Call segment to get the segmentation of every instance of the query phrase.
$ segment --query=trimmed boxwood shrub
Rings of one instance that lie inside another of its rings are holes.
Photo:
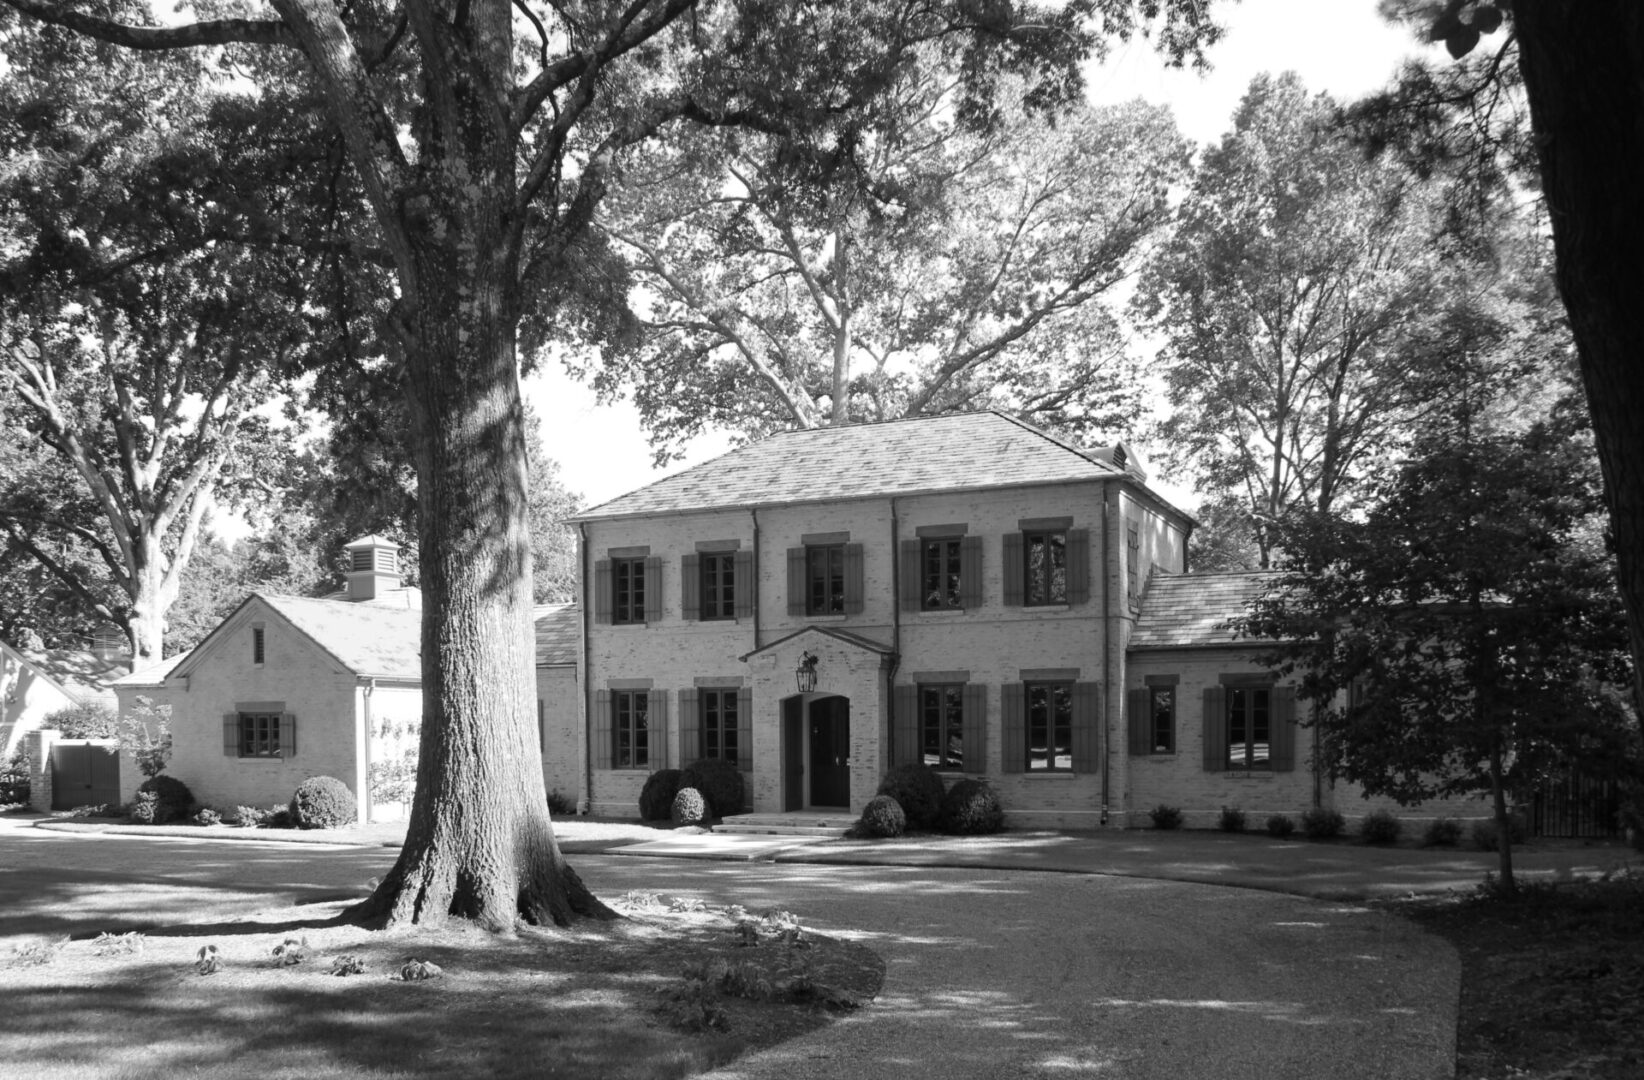
[[[877,794],[891,797],[897,802],[905,816],[907,827],[924,830],[936,827],[941,813],[946,784],[940,773],[924,763],[909,763],[894,767],[885,774],[878,788]]]
[[[1338,812],[1321,808],[1313,808],[1302,814],[1302,828],[1307,837],[1314,840],[1331,839],[1339,837],[1346,827],[1345,818]]]
[[[1295,829],[1295,823],[1288,815],[1276,814],[1269,817],[1266,821],[1266,829],[1270,836],[1280,839],[1285,839],[1292,835]]]
[[[1236,807],[1224,807],[1221,810],[1218,824],[1221,831],[1241,833],[1246,830],[1246,816],[1242,810]]]
[[[907,827],[907,819],[903,808],[895,798],[889,795],[877,795],[866,804],[858,823],[858,830],[862,835],[875,838],[890,838],[902,835]]]
[[[191,791],[186,784],[172,776],[161,774],[144,780],[137,790],[139,794],[149,792],[156,795],[153,825],[176,819],[188,817],[195,801]]]
[[[961,835],[986,834],[1000,831],[1003,826],[1003,812],[997,794],[985,781],[972,779],[961,779],[948,789],[943,798],[940,822],[943,832]]]
[[[300,829],[334,828],[351,824],[356,820],[357,810],[353,793],[341,780],[327,776],[315,776],[305,780],[299,785],[288,806],[290,820]]]
[[[707,804],[703,796],[696,788],[687,786],[679,789],[670,803],[670,818],[674,825],[692,825],[701,823],[707,817]]]
[[[1402,833],[1403,825],[1397,816],[1384,808],[1367,814],[1362,820],[1360,826],[1360,837],[1366,844],[1395,844]]]
[[[732,762],[718,758],[706,758],[691,763],[680,773],[679,786],[695,788],[706,801],[708,817],[720,818],[740,813],[744,804],[744,782],[741,774]]]
[[[1428,823],[1423,834],[1423,842],[1425,846],[1456,846],[1459,842],[1463,831],[1460,822],[1453,818],[1438,818]]]
[[[669,819],[674,799],[680,788],[681,771],[676,769],[662,769],[654,772],[647,777],[639,797],[638,803],[641,821],[660,821]]]
[[[1180,828],[1183,822],[1183,815],[1180,808],[1161,804],[1149,812],[1154,828],[1162,830],[1172,830]]]

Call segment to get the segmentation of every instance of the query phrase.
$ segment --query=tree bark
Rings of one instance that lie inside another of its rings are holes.
[[[1633,0],[1522,0],[1514,5],[1521,68],[1528,92],[1545,196],[1554,236],[1558,286],[1572,325],[1593,424],[1615,542],[1618,578],[1626,609],[1633,654],[1635,701],[1644,704],[1644,421],[1644,262],[1644,207],[1638,192],[1637,162],[1644,159],[1644,6]]]

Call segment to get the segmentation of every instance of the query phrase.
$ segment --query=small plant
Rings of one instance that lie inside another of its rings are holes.
[[[268,812],[258,808],[239,804],[227,819],[229,824],[245,828],[255,827],[263,823],[268,816]]]
[[[194,818],[195,823],[201,826],[214,826],[222,823],[222,817],[219,812],[209,807],[203,807],[196,814]]]
[[[433,962],[414,957],[407,959],[398,972],[398,980],[407,982],[431,980],[442,977],[444,973],[441,967]]]
[[[160,805],[158,793],[150,791],[140,791],[137,795],[131,811],[131,819],[135,824],[152,825],[160,824],[164,819],[164,811]]]
[[[272,952],[272,959],[273,965],[279,967],[294,966],[303,962],[307,959],[309,947],[305,937],[299,938],[287,938],[280,944],[273,947]]]
[[[940,773],[923,763],[910,763],[894,767],[886,773],[878,787],[877,794],[891,797],[899,804],[906,818],[907,827],[919,830],[929,830],[937,825],[945,792],[945,783]]]
[[[72,818],[104,817],[109,815],[110,808],[108,804],[88,804],[72,808],[69,813]]]
[[[331,975],[341,977],[365,973],[366,965],[362,959],[351,954],[341,954],[333,959],[330,971]]]
[[[1436,818],[1426,826],[1423,835],[1423,845],[1430,847],[1454,847],[1459,843],[1463,830],[1460,822],[1453,818]]]
[[[1246,815],[1242,810],[1236,807],[1222,806],[1218,822],[1220,830],[1225,832],[1240,833],[1244,832],[1246,828]]]
[[[1183,815],[1180,808],[1164,804],[1160,804],[1149,812],[1154,828],[1161,830],[1172,830],[1179,829],[1183,823]]]
[[[719,758],[706,758],[692,763],[682,770],[679,787],[694,787],[701,793],[707,804],[709,817],[722,818],[740,813],[744,804],[745,787],[742,775],[731,761]]]
[[[1338,837],[1346,830],[1346,820],[1339,812],[1322,808],[1311,808],[1302,815],[1302,827],[1305,834],[1309,839],[1316,840],[1332,839]]]
[[[564,817],[573,816],[576,812],[576,805],[574,801],[563,794],[556,788],[547,794],[547,803],[550,814],[555,817]]]
[[[662,769],[651,773],[643,785],[638,802],[641,821],[660,821],[669,820],[674,799],[681,786],[680,781],[681,771],[676,769]]]
[[[7,806],[17,804],[26,804],[29,800],[31,789],[31,761],[19,748],[4,765],[0,765],[0,806]]]
[[[208,944],[201,947],[196,953],[195,969],[198,974],[203,976],[214,974],[221,970],[222,964],[222,958],[215,944]]]
[[[1482,851],[1491,852],[1499,850],[1497,825],[1494,819],[1481,819],[1474,822],[1471,828],[1471,837],[1475,847]],[[1511,845],[1523,844],[1527,839],[1527,830],[1522,819],[1516,815],[1510,815],[1508,819],[1509,827],[1509,840]]]
[[[1265,822],[1266,829],[1270,836],[1279,839],[1289,838],[1295,830],[1295,823],[1288,815],[1276,814],[1269,817]]]
[[[1368,814],[1362,819],[1359,830],[1361,839],[1367,844],[1395,844],[1402,834],[1403,824],[1397,816],[1384,809],[1378,809]]]
[[[157,816],[152,824],[162,824],[168,821],[189,817],[195,802],[193,794],[186,784],[174,777],[163,775],[152,775],[138,787],[139,794],[151,792],[157,796],[158,803]]]
[[[670,819],[675,826],[700,824],[706,817],[708,811],[706,801],[701,793],[695,787],[683,787],[675,793],[670,809]]]
[[[940,824],[944,832],[960,835],[991,834],[1003,829],[1003,811],[996,792],[984,780],[962,779],[949,788],[943,799]]]
[[[262,827],[272,829],[292,829],[297,827],[293,817],[288,806],[274,806],[263,812],[263,816],[260,823]]]
[[[679,1030],[694,1033],[726,1030],[729,1026],[727,1016],[716,1000],[717,996],[711,987],[702,980],[687,978],[681,986],[662,987],[657,991],[663,1000],[659,1008],[663,1018],[669,1025]]]
[[[118,718],[115,734],[122,750],[131,755],[144,775],[152,779],[161,776],[172,754],[172,736],[169,729],[172,706],[167,704],[156,707],[148,696],[138,695],[132,711]],[[184,807],[182,813],[186,814],[188,808]]]
[[[864,808],[858,823],[858,828],[862,835],[874,838],[890,838],[902,835],[907,827],[907,819],[903,809],[896,799],[889,795],[881,794],[870,800]]]
[[[59,939],[44,939],[13,946],[12,953],[12,966],[44,966],[54,962],[68,943],[69,939],[65,937]]]
[[[304,780],[297,788],[288,807],[291,819],[299,829],[319,829],[340,827],[352,824],[357,820],[357,807],[353,792],[340,780],[327,776],[315,776]]]
[[[93,941],[93,947],[96,954],[100,956],[128,955],[142,952],[146,944],[144,935],[140,932],[132,931],[122,934],[116,934],[109,932],[103,932]]]

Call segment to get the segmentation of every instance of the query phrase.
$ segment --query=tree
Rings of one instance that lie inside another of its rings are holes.
[[[1321,513],[1297,514],[1283,526],[1286,573],[1238,624],[1244,633],[1289,642],[1267,658],[1282,670],[1301,672],[1301,695],[1314,701],[1322,764],[1330,773],[1407,804],[1436,797],[1488,793],[1494,806],[1503,886],[1513,888],[1507,797],[1557,765],[1587,763],[1613,769],[1626,755],[1628,721],[1605,688],[1629,682],[1624,619],[1599,523],[1603,506],[1589,444],[1574,431],[1569,406],[1522,432],[1483,429],[1471,419],[1418,441],[1414,456],[1374,487],[1371,507],[1361,520]]]
[[[340,135],[397,287],[386,330],[402,369],[418,478],[418,542],[423,597],[423,721],[416,793],[402,855],[356,916],[393,922],[437,922],[456,915],[499,929],[605,912],[558,853],[536,760],[526,455],[515,334],[531,349],[553,335],[607,339],[622,326],[623,280],[590,222],[632,149],[684,122],[788,132],[797,146],[829,146],[842,130],[838,121],[877,93],[914,48],[933,42],[960,60],[967,82],[960,111],[984,117],[994,74],[1010,67],[1046,72],[1032,91],[1050,105],[1077,94],[1079,62],[1096,39],[1086,19],[1095,10],[1116,33],[1162,13],[1155,1],[1092,0],[1043,11],[1003,4],[789,3],[772,0],[643,0],[522,6],[520,41],[509,0],[405,0],[404,4],[272,0],[277,18],[223,18],[170,27],[132,25],[68,9],[52,0],[3,0],[36,18],[135,49],[256,45],[260,73],[299,60]],[[1210,36],[1197,1],[1173,0],[1163,6],[1162,42],[1181,56]]]
[[[1075,436],[1128,426],[1140,409],[1140,387],[1119,326],[1103,301],[1134,269],[1147,241],[1167,217],[1166,190],[1185,173],[1186,149],[1167,110],[1138,102],[1104,109],[1077,106],[1052,116],[1027,109],[1017,80],[1001,85],[997,121],[980,132],[954,118],[955,79],[930,49],[919,51],[891,91],[895,100],[866,119],[817,187],[796,188],[792,147],[780,136],[725,130],[698,131],[631,170],[603,227],[630,260],[636,283],[650,298],[637,348],[606,352],[596,383],[609,395],[630,389],[660,454],[709,425],[756,438],[775,431],[989,407],[1005,408]]]

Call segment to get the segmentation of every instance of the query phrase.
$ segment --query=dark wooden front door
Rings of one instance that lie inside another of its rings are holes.
[[[791,697],[783,702],[782,774],[783,778],[782,806],[784,811],[794,811],[803,809],[804,737],[804,704],[800,697]]]
[[[850,739],[849,722],[849,700],[842,697],[830,697],[811,701],[809,709],[810,728],[811,806],[848,807],[850,803],[848,756]]]
[[[51,748],[52,788],[52,809],[67,810],[82,806],[119,803],[119,756],[109,747],[78,744],[60,745]]]

